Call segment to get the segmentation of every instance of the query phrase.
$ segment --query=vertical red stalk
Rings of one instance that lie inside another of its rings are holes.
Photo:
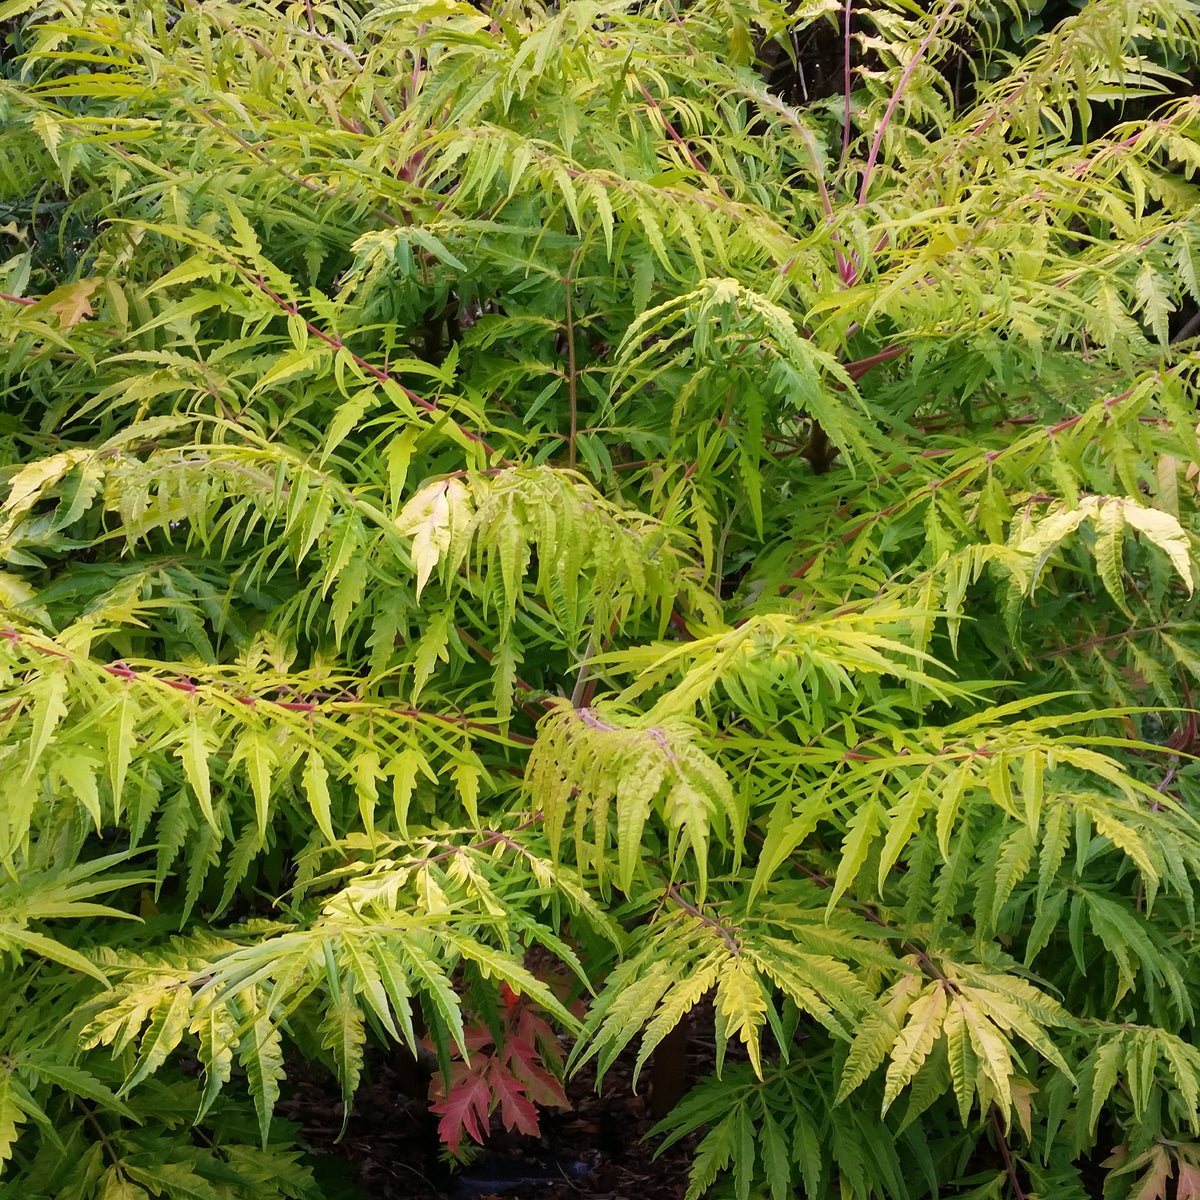
[[[875,135],[864,171],[858,201],[859,206],[864,205],[873,169],[877,160],[884,134],[914,71],[927,52],[941,24],[959,4],[959,0],[950,0],[934,21],[928,33],[905,68],[895,91],[890,101]]]

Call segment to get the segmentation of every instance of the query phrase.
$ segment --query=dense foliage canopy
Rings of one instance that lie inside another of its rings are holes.
[[[1194,689],[1200,676],[1195,308],[1200,299],[1200,104],[1177,73],[1200,54],[1200,14],[1191,0],[1096,0],[1040,31],[1032,4],[724,0],[467,4],[453,1],[10,0],[0,6],[7,58],[0,84],[0,1198],[317,1196],[294,1131],[272,1117],[289,1054],[329,1064],[351,1106],[368,1042],[432,1045],[441,1060],[442,1133],[455,1147],[494,1120],[525,1129],[559,1093],[546,1019],[601,1073],[631,1044],[641,1064],[686,1013],[711,1000],[721,1078],[700,1083],[662,1124],[669,1139],[702,1132],[688,1197],[1085,1196],[1103,1174],[1110,1195],[1200,1197],[1200,954],[1192,939],[1200,863]],[[840,88],[772,90],[765,69],[818,35],[845,51]],[[548,959],[576,977],[573,995],[546,983]]]

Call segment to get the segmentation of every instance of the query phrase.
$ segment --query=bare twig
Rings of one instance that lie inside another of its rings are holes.
[[[1012,1194],[1013,1200],[1027,1200],[1027,1195],[1023,1189],[998,1115],[997,1109],[993,1106],[990,1111],[991,1124],[1003,1159],[1005,1170],[1012,1188]]]

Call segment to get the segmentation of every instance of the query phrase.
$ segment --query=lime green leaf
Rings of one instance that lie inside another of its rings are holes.
[[[890,1053],[890,1062],[886,1075],[882,1109],[886,1111],[924,1063],[935,1042],[941,1034],[947,1011],[947,992],[938,982],[911,1004],[905,1026]]]
[[[319,829],[330,844],[336,841],[331,818],[331,799],[328,784],[328,773],[323,759],[318,751],[314,749],[308,753],[303,772],[303,783],[308,804]]]
[[[192,718],[187,724],[176,752],[182,761],[185,775],[205,819],[214,832],[220,832],[214,813],[209,765],[209,757],[213,750],[211,735],[198,719]]]
[[[1125,504],[1122,509],[1126,523],[1143,534],[1147,539],[1166,554],[1191,595],[1193,591],[1193,577],[1190,542],[1186,533],[1177,520],[1167,513],[1133,504]]]
[[[266,1018],[260,1016],[255,1019],[243,1037],[238,1052],[238,1057],[246,1071],[249,1088],[258,1116],[262,1146],[267,1145],[270,1122],[279,1094],[279,1082],[285,1075],[282,1051],[278,1032]]]

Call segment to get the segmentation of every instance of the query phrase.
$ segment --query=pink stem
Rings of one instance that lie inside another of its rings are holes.
[[[676,130],[666,115],[658,101],[656,101],[643,84],[639,81],[638,86],[646,100],[657,111],[667,133],[683,151],[694,168],[701,173],[714,178],[718,193],[726,200],[730,199],[719,183],[698,158]]]
[[[858,202],[860,207],[864,205],[873,169],[877,160],[883,137],[911,76],[931,44],[941,24],[958,5],[959,0],[951,0],[935,20],[928,33],[905,68],[898,85],[889,103],[879,127],[876,132],[864,171]]]
[[[349,349],[342,340],[322,330],[304,317],[297,308],[271,289],[261,276],[250,276],[251,282],[289,315],[300,318],[309,332],[336,350],[345,351],[356,365],[382,383],[392,383],[415,405],[429,414],[443,415],[444,411],[433,401],[427,400],[400,383],[387,371],[372,364]],[[496,453],[493,447],[480,435],[456,422],[452,422],[466,438],[482,447],[489,456]]]

